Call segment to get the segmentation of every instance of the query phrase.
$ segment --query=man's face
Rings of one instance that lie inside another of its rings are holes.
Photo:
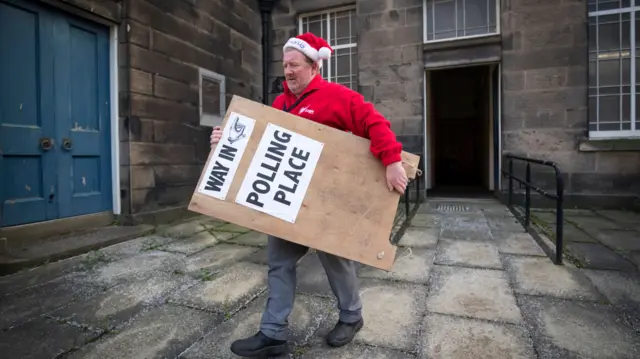
[[[316,74],[318,69],[317,64],[311,64],[304,54],[297,50],[290,49],[284,52],[283,59],[284,75],[289,88],[295,95],[300,95],[304,90]]]

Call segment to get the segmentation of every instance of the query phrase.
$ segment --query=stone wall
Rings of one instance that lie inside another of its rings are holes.
[[[515,0],[503,3],[502,23],[503,55],[503,114],[502,123],[504,152],[527,155],[532,157],[556,161],[565,173],[565,188],[569,198],[569,205],[615,205],[629,202],[640,193],[640,152],[616,152],[580,151],[580,143],[587,137],[587,83],[588,73],[586,0],[565,1],[547,0]],[[533,176],[547,188],[553,188],[555,184],[548,170]]]
[[[288,38],[298,34],[298,15],[308,12],[355,4],[357,12],[358,91],[380,111],[392,123],[392,127],[405,147],[405,150],[421,155],[423,151],[423,64],[421,48],[422,38],[422,0],[363,0],[357,1],[331,0],[279,0],[273,11],[271,40],[272,44],[272,60],[270,70],[270,102],[281,92],[278,77],[283,76],[282,63],[282,47]]]
[[[257,1],[228,0],[195,2],[168,0],[127,0],[120,35],[120,65],[126,69],[120,76],[121,98],[121,153],[130,155],[121,162],[123,213],[132,215],[162,213],[172,208],[183,208],[189,201],[209,152],[208,140],[210,128],[199,126],[199,105],[198,70],[203,68],[226,76],[227,105],[234,93],[260,102],[262,85],[261,24]]]

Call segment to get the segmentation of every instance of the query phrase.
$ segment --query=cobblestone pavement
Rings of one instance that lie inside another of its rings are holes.
[[[456,207],[432,201],[420,208],[400,243],[396,265],[390,273],[362,266],[359,271],[366,324],[353,343],[340,349],[328,348],[323,339],[337,320],[336,304],[317,256],[312,252],[299,262],[297,303],[290,319],[293,343],[292,358],[572,358],[640,358],[640,281],[637,246],[637,218],[611,214],[609,228],[599,227],[593,240],[575,243],[600,243],[628,262],[621,268],[582,268],[568,261],[563,267],[554,265],[504,207],[492,201],[477,201]],[[183,224],[160,229],[154,234],[0,279],[0,351],[8,358],[234,358],[228,348],[232,340],[256,333],[266,294],[265,236],[237,226],[201,218]]]

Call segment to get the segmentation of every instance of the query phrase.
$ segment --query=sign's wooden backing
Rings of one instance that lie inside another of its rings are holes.
[[[388,271],[393,265],[397,248],[390,243],[390,235],[400,196],[396,191],[390,192],[386,186],[385,169],[381,162],[370,154],[370,141],[352,134],[331,128],[238,96],[233,96],[222,126],[226,125],[231,111],[256,119],[255,127],[230,188],[228,198],[223,201],[195,192],[189,205],[189,210],[213,217],[280,238]],[[269,122],[319,141],[325,144],[305,198],[295,223],[290,223],[235,203],[237,193],[263,133]],[[415,178],[419,156],[402,152],[404,166],[410,179]],[[206,178],[206,170],[201,175],[199,182]],[[214,152],[210,152],[208,162]]]

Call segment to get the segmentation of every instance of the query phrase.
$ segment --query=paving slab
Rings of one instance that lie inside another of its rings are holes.
[[[640,251],[633,251],[635,252],[621,253],[622,256],[628,260],[633,263],[640,269]]]
[[[505,254],[527,255],[532,256],[546,256],[545,252],[540,247],[533,237],[528,233],[523,233],[493,232],[493,235],[497,244],[499,252]]]
[[[187,238],[182,238],[174,241],[159,248],[159,250],[171,252],[175,252],[190,255],[194,254],[201,251],[206,248],[211,247],[219,243],[219,239],[213,234],[207,231],[204,231]]]
[[[157,228],[156,234],[160,236],[178,239],[179,238],[187,238],[192,236],[200,232],[207,230],[205,226],[197,220],[188,221],[176,224],[163,225]]]
[[[303,359],[413,359],[417,357],[412,354],[400,351],[378,347],[372,347],[364,345],[350,344],[346,346],[338,348],[329,347],[328,345],[318,344],[307,350],[302,351],[298,358]]]
[[[640,318],[640,275],[633,273],[610,271],[584,269],[580,271],[587,276],[598,290],[613,304],[621,307],[629,313],[631,317]],[[640,323],[633,323],[637,326]]]
[[[524,233],[525,229],[515,217],[494,216],[490,215],[485,215],[489,228],[493,231],[497,231],[517,233]]]
[[[567,251],[580,262],[580,265],[585,268],[598,269],[618,270],[621,271],[635,271],[638,269],[634,265],[619,254],[616,253],[610,249],[598,243],[566,243],[565,250]]]
[[[482,213],[486,216],[495,217],[506,217],[515,218],[511,211],[505,206],[501,204],[498,205],[484,206],[480,209]]]
[[[432,275],[427,302],[427,308],[430,312],[455,315],[511,323],[520,323],[522,319],[506,275],[503,271],[483,269],[477,269],[457,267],[448,267],[435,265],[432,269]]]
[[[430,213],[416,213],[410,221],[410,226],[421,227],[440,227],[442,223],[443,218],[440,214]]]
[[[249,246],[266,247],[268,240],[267,235],[256,231],[252,231],[247,233],[241,234],[234,237],[228,239],[224,239],[225,242],[236,244]]]
[[[580,242],[593,243],[597,243],[597,240],[588,233],[566,222],[563,228],[563,236],[564,242]],[[555,225],[553,226],[554,234],[556,231]]]
[[[63,279],[59,279],[36,287],[34,287],[0,298],[0,331],[31,320],[68,305],[76,301],[82,301],[101,291],[101,288],[84,285],[80,285]]]
[[[69,275],[83,269],[83,256],[77,256],[47,264],[34,268],[28,269],[6,276],[0,277],[0,297],[12,294],[31,287],[41,285],[46,283]]]
[[[217,327],[187,350],[180,358],[189,359],[206,359],[214,357],[220,359],[232,359],[237,358],[230,350],[230,346],[233,341],[254,335],[259,330],[261,317],[266,303],[266,297],[263,295],[255,300],[247,307]],[[290,346],[306,344],[309,339],[324,320],[333,308],[333,303],[326,299],[304,295],[297,295],[294,303],[294,307],[289,318],[289,334]]]
[[[393,280],[421,284],[426,284],[428,281],[430,269],[435,256],[435,251],[418,248],[399,248],[396,254],[396,259],[393,267],[390,272],[367,266],[363,266],[359,274],[360,278],[369,278]]]
[[[533,359],[537,358],[526,328],[517,325],[505,324],[438,314],[428,314],[424,320],[424,331],[421,342],[421,351],[425,357],[435,359],[461,358],[486,359]]]
[[[536,346],[540,358],[577,359],[607,359],[636,358],[640,357],[640,336],[622,322],[611,307],[593,302],[573,301],[544,297],[519,296],[518,301]]]
[[[624,227],[617,223],[605,217],[599,216],[572,216],[566,215],[566,221],[588,232],[592,230],[617,229],[624,229]]]
[[[611,249],[619,251],[640,251],[640,232],[627,230],[595,230],[590,233],[594,237],[600,242]]]
[[[138,277],[152,271],[156,271],[173,272],[180,268],[185,256],[181,254],[150,250],[134,256],[128,257],[112,262],[102,263],[86,273],[82,281],[86,283],[110,287],[128,280],[133,277]]]
[[[509,274],[512,280],[514,289],[517,293],[535,295],[542,295],[555,297],[597,301],[603,298],[584,275],[582,275],[578,269],[573,267],[568,264],[562,265],[555,265],[550,259],[546,258],[511,256],[505,256],[505,263]]]
[[[262,248],[264,249],[259,249],[258,251],[251,254],[242,258],[243,261],[245,261],[258,264],[268,265],[268,252],[267,248]]]
[[[73,349],[79,348],[89,341],[97,337],[100,334],[72,326],[60,324],[42,319],[38,319],[4,332],[0,336],[0,351],[5,358],[35,359],[46,358],[56,358]]]
[[[539,220],[550,225],[555,225],[557,222],[557,216],[555,212],[553,211],[544,211],[532,209],[531,213],[532,217],[534,217]]]
[[[222,270],[226,270],[228,266],[239,261],[248,256],[256,252],[258,249],[252,247],[242,246],[231,244],[222,243],[204,250],[194,255],[186,257],[183,268],[182,269],[187,273],[198,275],[205,271],[209,274],[214,274]]]
[[[491,232],[487,224],[479,224],[477,225],[471,225],[451,227],[443,227],[441,234],[441,238],[449,239],[468,240],[488,241],[493,239]]]
[[[362,280],[361,285],[361,298],[363,305],[363,312],[364,326],[353,341],[359,343],[406,351],[415,351],[419,333],[421,320],[425,312],[425,306],[426,290],[424,286],[405,283],[373,280]]]
[[[595,210],[598,214],[611,220],[621,225],[621,227],[628,229],[634,229],[640,232],[640,213],[636,212],[615,210]]]
[[[224,232],[241,233],[246,233],[251,231],[250,229],[231,223],[227,223],[223,225],[215,228],[216,232]]]
[[[439,242],[435,263],[442,265],[457,265],[473,267],[500,269],[502,268],[502,264],[500,260],[498,250],[494,243],[490,242],[482,242],[458,240],[443,240]]]
[[[440,228],[430,228],[410,227],[405,230],[405,232],[399,241],[398,246],[402,247],[425,248],[435,248],[439,238],[440,234]]]
[[[111,359],[134,358],[175,358],[199,338],[203,336],[220,323],[219,318],[208,313],[194,309],[170,305],[152,308],[135,317],[128,325],[108,334],[96,341],[71,354],[68,358],[73,359],[90,358]]]
[[[268,267],[246,262],[239,262],[228,267],[217,276],[215,276],[209,280],[204,280],[199,283],[185,290],[174,293],[169,298],[170,302],[217,313],[227,317],[232,314],[265,290]]]
[[[159,304],[169,293],[182,287],[194,286],[197,282],[185,276],[158,272],[153,272],[139,278],[118,285],[85,300],[77,301],[70,305],[50,313],[46,316],[91,328],[97,331],[108,331],[125,322],[143,310],[145,306]]]
[[[141,253],[155,250],[167,244],[177,240],[176,238],[166,237],[154,235],[140,237],[129,241],[124,242],[100,249],[99,252],[105,254],[109,259],[114,260],[122,259],[136,255]]]

